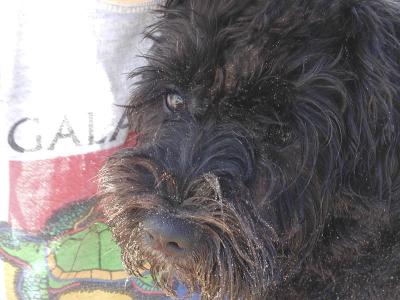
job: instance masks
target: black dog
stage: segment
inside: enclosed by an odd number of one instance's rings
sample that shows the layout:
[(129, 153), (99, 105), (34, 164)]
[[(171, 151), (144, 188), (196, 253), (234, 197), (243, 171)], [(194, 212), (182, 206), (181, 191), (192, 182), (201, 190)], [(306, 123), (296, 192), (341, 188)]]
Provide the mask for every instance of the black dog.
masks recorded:
[(169, 0), (160, 11), (160, 19), (146, 34), (154, 43), (147, 57), (148, 64), (131, 74), (140, 78), (127, 110), (132, 128), (139, 133), (138, 147), (121, 151), (110, 158), (100, 174), (100, 199), (113, 233), (121, 248), (126, 267), (133, 275), (148, 267), (160, 287), (173, 294), (175, 278), (184, 283), (190, 292), (200, 290), (204, 298), (255, 299), (275, 298), (282, 299), (389, 299), (400, 296), (400, 0)]

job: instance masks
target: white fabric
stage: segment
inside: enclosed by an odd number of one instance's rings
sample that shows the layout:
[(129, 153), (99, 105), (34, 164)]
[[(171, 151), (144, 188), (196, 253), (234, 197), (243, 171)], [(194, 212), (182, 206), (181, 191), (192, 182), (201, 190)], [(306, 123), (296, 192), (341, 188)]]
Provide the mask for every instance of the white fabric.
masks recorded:
[[(26, 162), (89, 153), (118, 146), (123, 143), (127, 135), (127, 129), (124, 125), (116, 131), (116, 126), (126, 121), (121, 119), (123, 109), (115, 105), (126, 103), (131, 82), (127, 81), (127, 74), (144, 62), (138, 56), (149, 47), (148, 42), (142, 40), (141, 31), (153, 21), (153, 15), (148, 12), (149, 8), (153, 8), (161, 1), (124, 1), (123, 5), (117, 5), (91, 0), (2, 0), (0, 4), (0, 181), (0, 221), (9, 221), (10, 169), (10, 161)], [(3, 272), (3, 262), (0, 260), (0, 299), (6, 299)]]

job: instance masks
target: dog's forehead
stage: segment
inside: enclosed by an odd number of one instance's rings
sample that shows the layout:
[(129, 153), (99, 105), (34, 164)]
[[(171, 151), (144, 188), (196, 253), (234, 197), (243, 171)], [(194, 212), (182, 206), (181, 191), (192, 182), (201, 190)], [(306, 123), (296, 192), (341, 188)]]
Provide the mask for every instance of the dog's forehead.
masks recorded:
[(231, 52), (228, 48), (224, 54), (224, 63), (223, 67), (224, 73), (224, 83), (223, 88), (225, 92), (232, 92), (236, 85), (239, 80), (249, 80), (253, 73), (260, 70), (264, 64), (263, 58), (260, 54), (262, 50), (252, 46), (248, 46), (243, 48), (235, 48), (235, 52)]
[[(186, 92), (200, 92), (199, 87), (204, 87), (210, 91), (211, 96), (219, 91), (224, 92), (231, 91), (237, 81), (258, 70), (265, 63), (261, 62), (260, 50), (262, 46), (253, 41), (248, 41), (243, 44), (236, 42), (234, 36), (239, 29), (223, 21), (227, 17), (212, 11), (202, 12), (205, 6), (193, 1), (197, 5), (195, 14), (194, 9), (181, 6), (176, 7), (172, 10), (167, 10), (166, 17), (160, 19), (152, 32), (146, 36), (151, 38), (154, 43), (149, 55), (150, 63), (166, 82), (170, 82)], [(214, 3), (209, 3), (212, 7)]]
[[(228, 105), (237, 105), (254, 113), (264, 112), (271, 104), (280, 107), (286, 106), (297, 92), (292, 83), (305, 69), (307, 61), (298, 58), (296, 54), (303, 47), (313, 47), (297, 41), (309, 33), (293, 20), (297, 27), (289, 23), (287, 15), (280, 12), (270, 20), (262, 31), (248, 15), (258, 14), (255, 10), (256, 2), (240, 11), (235, 9), (233, 13), (223, 14), (219, 12), (224, 9), (213, 2), (205, 1), (208, 5), (188, 1), (196, 7), (176, 6), (166, 9), (165, 14), (153, 28), (153, 32), (147, 35), (155, 42), (149, 54), (149, 75), (146, 88), (151, 91), (155, 90), (162, 95), (170, 86), (188, 99), (188, 107), (191, 112), (200, 113), (212, 103), (219, 104), (221, 99), (235, 100)], [(216, 9), (217, 13), (212, 9), (205, 11), (207, 5)], [(319, 58), (322, 54), (318, 52), (314, 55)], [(282, 40), (282, 36), (288, 37)], [(296, 12), (301, 8), (297, 7)]]

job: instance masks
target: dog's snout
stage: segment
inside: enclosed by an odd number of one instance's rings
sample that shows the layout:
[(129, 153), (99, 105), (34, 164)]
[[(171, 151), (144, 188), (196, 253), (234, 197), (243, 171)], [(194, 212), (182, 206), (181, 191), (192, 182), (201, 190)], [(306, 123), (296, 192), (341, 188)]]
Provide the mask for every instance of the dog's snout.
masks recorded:
[(157, 251), (167, 256), (184, 256), (190, 253), (193, 249), (197, 247), (201, 238), (198, 228), (193, 224), (181, 219), (165, 215), (159, 214), (148, 217), (143, 223), (143, 237), (144, 245), (150, 250)]

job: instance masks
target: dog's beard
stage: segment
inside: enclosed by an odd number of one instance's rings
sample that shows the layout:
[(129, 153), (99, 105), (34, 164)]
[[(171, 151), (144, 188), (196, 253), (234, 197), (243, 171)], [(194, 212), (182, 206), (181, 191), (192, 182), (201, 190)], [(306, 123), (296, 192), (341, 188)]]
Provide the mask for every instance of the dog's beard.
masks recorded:
[[(114, 236), (122, 250), (122, 256), (125, 266), (132, 275), (140, 276), (141, 271), (148, 269), (156, 283), (171, 295), (175, 295), (176, 280), (184, 284), (190, 294), (200, 289), (203, 297), (212, 299), (225, 297), (251, 299), (255, 293), (264, 293), (272, 287), (276, 271), (273, 263), (275, 254), (272, 244), (274, 232), (250, 199), (250, 190), (241, 183), (232, 178), (221, 179), (210, 173), (204, 174), (191, 182), (181, 192), (173, 176), (161, 170), (150, 160), (135, 155), (128, 151), (116, 155), (110, 159), (100, 173), (99, 192), (102, 205)], [(195, 225), (204, 237), (199, 245), (183, 258), (168, 257), (143, 245), (142, 223), (148, 216), (164, 212), (172, 214), (177, 218), (182, 219)], [(179, 209), (174, 209), (179, 205)]]

